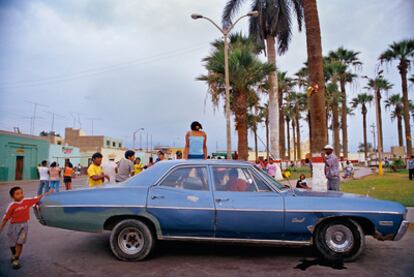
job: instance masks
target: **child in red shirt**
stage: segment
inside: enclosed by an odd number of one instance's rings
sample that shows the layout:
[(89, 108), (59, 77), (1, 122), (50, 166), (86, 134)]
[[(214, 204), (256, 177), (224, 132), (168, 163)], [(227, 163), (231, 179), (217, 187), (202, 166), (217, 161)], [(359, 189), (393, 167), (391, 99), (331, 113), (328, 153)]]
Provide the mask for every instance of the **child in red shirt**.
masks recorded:
[(9, 219), (10, 222), (7, 235), (12, 255), (11, 263), (14, 269), (20, 268), (19, 258), (22, 252), (23, 245), (26, 241), (27, 236), (28, 232), (28, 223), (27, 223), (30, 218), (30, 208), (39, 202), (42, 196), (42, 194), (34, 198), (24, 198), (23, 190), (19, 187), (12, 187), (9, 193), (14, 201), (10, 203), (7, 209), (0, 226), (0, 232), (2, 231), (6, 224)]

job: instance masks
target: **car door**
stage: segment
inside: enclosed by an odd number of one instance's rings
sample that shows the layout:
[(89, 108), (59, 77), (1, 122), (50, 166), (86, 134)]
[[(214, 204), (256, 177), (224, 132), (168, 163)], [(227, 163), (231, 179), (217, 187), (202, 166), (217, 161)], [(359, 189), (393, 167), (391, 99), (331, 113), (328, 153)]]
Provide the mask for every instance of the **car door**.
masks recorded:
[(216, 222), (215, 237), (220, 238), (251, 239), (265, 239), (278, 240), (283, 238), (284, 230), (284, 199), (282, 195), (270, 187), (260, 175), (253, 169), (248, 167), (226, 166), (213, 166), (210, 168), (214, 187), (214, 199), (216, 207)]
[(197, 166), (188, 165), (178, 167), (169, 172), (157, 185), (150, 188), (147, 201), (147, 211), (158, 219), (162, 231), (162, 235), (166, 237), (179, 236), (213, 237), (214, 233), (214, 204), (210, 187), (207, 168), (206, 166)]

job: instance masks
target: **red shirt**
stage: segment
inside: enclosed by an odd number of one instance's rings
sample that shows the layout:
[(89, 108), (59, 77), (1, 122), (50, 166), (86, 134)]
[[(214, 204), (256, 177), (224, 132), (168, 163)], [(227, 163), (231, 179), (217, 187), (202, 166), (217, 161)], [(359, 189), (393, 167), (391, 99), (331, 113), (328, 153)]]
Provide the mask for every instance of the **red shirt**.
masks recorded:
[(7, 220), (11, 219), (10, 223), (20, 223), (27, 222), (30, 218), (30, 208), (34, 205), (39, 202), (40, 198), (24, 198), (24, 199), (18, 202), (14, 202), (10, 203), (3, 218), (3, 220)]

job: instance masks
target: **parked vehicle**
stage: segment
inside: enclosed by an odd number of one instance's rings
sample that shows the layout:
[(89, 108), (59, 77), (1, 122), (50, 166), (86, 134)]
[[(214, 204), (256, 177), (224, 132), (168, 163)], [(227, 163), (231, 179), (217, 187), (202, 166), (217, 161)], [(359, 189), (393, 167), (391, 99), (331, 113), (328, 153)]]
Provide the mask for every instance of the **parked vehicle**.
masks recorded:
[(160, 162), (149, 169), (123, 183), (95, 189), (82, 189), (55, 193), (44, 197), (39, 205), (34, 208), (38, 219), (43, 225), (81, 231), (96, 232), (111, 231), (110, 244), (113, 253), (119, 260), (132, 261), (142, 260), (151, 254), (157, 240), (204, 241), (234, 243), (250, 243), (284, 245), (314, 245), (327, 260), (354, 261), (362, 252), (365, 242), (365, 236), (369, 235), (381, 240), (400, 240), (409, 226), (406, 220), (407, 209), (398, 203), (373, 199), (369, 197), (338, 192), (317, 192), (292, 189), (280, 184), (250, 163), (237, 161), (211, 160), (204, 161), (196, 160), (177, 160)]

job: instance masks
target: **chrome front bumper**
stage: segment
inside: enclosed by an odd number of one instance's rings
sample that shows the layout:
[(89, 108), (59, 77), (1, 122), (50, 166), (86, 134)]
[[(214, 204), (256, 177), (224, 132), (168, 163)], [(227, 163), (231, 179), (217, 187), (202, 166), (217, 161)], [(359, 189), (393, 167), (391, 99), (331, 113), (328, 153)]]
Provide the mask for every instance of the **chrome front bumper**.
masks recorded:
[(410, 224), (407, 220), (403, 220), (401, 223), (401, 224), (398, 231), (393, 240), (396, 241), (400, 240), (400, 239), (404, 236), (408, 229)]

